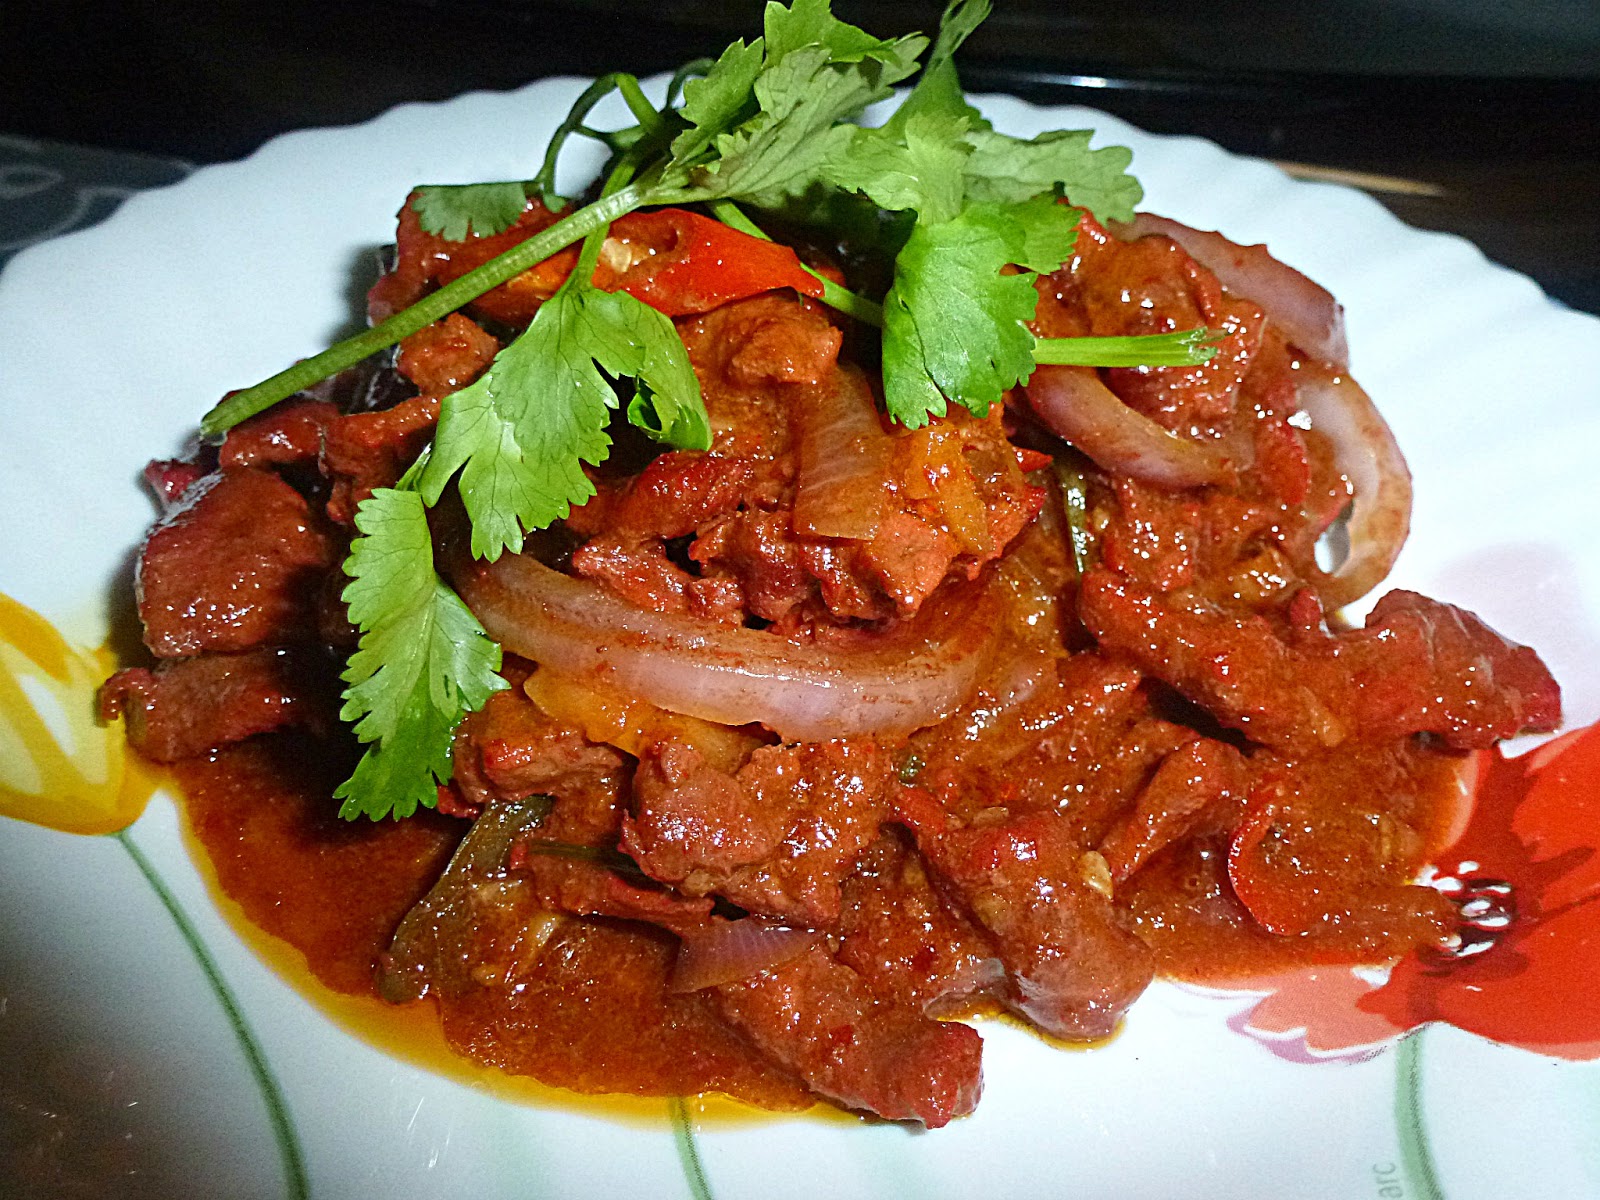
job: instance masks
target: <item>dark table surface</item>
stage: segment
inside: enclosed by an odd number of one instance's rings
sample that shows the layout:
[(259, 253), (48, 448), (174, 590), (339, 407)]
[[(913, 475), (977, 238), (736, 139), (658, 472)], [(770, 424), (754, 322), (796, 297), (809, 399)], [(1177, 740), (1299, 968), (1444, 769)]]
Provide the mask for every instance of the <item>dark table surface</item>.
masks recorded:
[[(1573, 307), (1600, 313), (1600, 3), (1584, 0), (1310, 0), (1290, 5), (1254, 0), (1147, 0), (1136, 6), (1110, 0), (1001, 0), (998, 10), (965, 48), (961, 61), (968, 90), (1009, 91), (1040, 102), (1089, 104), (1151, 130), (1203, 135), (1236, 152), (1270, 157), (1297, 173), (1342, 179), (1364, 188), (1411, 225), (1460, 233)], [(755, 0), (566, 0), (346, 0), (342, 3), (240, 0), (57, 0), (7, 15), (0, 53), (7, 102), (0, 110), (0, 258), (30, 240), (103, 217), (127, 191), (179, 179), (189, 164), (235, 159), (289, 128), (360, 121), (405, 100), (440, 99), (476, 88), (511, 88), (542, 76), (627, 68), (643, 75), (716, 50), (759, 24)], [(880, 33), (933, 26), (940, 5), (922, 0), (835, 0), (835, 11)]]

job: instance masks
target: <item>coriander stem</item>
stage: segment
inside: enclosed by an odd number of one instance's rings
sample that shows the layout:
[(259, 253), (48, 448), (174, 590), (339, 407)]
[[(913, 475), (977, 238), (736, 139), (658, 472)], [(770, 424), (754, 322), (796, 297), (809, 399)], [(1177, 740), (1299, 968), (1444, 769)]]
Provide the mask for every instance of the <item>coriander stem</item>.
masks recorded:
[[(801, 267), (822, 284), (821, 302), (865, 323), (882, 328), (883, 318), (881, 305), (847, 289), (802, 262)], [(717, 219), (737, 230), (764, 240), (771, 240), (769, 236), (749, 219), (732, 200), (718, 199), (709, 202), (708, 206)]]
[(1215, 342), (1221, 335), (1204, 327), (1164, 334), (1135, 336), (1092, 336), (1036, 339), (1033, 358), (1036, 364), (1091, 367), (1188, 366), (1200, 365), (1210, 360), (1216, 352)]
[(618, 89), (633, 115), (643, 129), (646, 135), (653, 135), (662, 127), (663, 118), (643, 93), (636, 76), (629, 74), (618, 74), (617, 79)]
[(572, 213), (523, 242), (432, 293), (383, 322), (294, 365), (264, 381), (225, 398), (200, 421), (201, 435), (215, 436), (304, 388), (351, 366), (449, 314), (474, 299), (641, 205), (644, 195), (638, 187), (627, 187)]
[(566, 116), (553, 134), (540, 169), (532, 182), (549, 205), (553, 206), (556, 168), (559, 155), (567, 140), (573, 133), (582, 132), (587, 136), (596, 136), (610, 144), (610, 136), (596, 131), (589, 131), (586, 122), (589, 113), (609, 92), (618, 86), (618, 75), (614, 73), (597, 77), (574, 103)]
[(843, 287), (802, 263), (806, 270), (821, 282), (823, 303), (866, 324), (881, 328), (884, 320), (881, 305)]

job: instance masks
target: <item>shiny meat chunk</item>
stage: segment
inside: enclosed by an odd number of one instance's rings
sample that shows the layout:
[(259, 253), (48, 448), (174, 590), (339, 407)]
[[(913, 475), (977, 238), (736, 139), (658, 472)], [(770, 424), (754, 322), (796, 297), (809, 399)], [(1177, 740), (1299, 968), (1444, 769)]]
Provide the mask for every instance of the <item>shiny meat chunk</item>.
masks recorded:
[(1469, 612), (1405, 591), (1390, 592), (1373, 608), (1364, 628), (1334, 635), (1307, 628), (1286, 639), (1264, 617), (1237, 618), (1209, 608), (1180, 608), (1145, 589), (1102, 571), (1085, 577), (1080, 597), (1080, 616), (1105, 648), (1125, 655), (1255, 741), (1278, 749), (1303, 753), (1336, 746), (1349, 739), (1380, 740), (1430, 732), (1457, 749), (1483, 747), (1523, 731), (1549, 731), (1560, 721), (1559, 688), (1533, 650), (1505, 640)]
[(320, 464), (323, 472), (334, 482), (327, 508), (330, 518), (342, 524), (350, 524), (360, 503), (376, 488), (393, 486), (431, 438), (439, 412), (438, 398), (418, 395), (384, 410), (351, 414), (337, 419), (326, 428)]
[(830, 322), (826, 310), (814, 302), (774, 292), (727, 304), (679, 326), (694, 365), (720, 387), (746, 388), (775, 384), (815, 384), (835, 369), (843, 333)]
[(865, 548), (863, 564), (869, 577), (894, 601), (896, 609), (903, 615), (913, 614), (943, 581), (961, 550), (958, 541), (945, 530), (908, 512), (890, 514)]
[(721, 306), (703, 315), (678, 321), (677, 326), (701, 385), (713, 431), (714, 452), (766, 459), (785, 459), (791, 446), (793, 407), (803, 385), (819, 383), (835, 370), (842, 336), (818, 304), (779, 293), (770, 293)]
[(403, 340), (400, 345), (397, 365), (400, 373), (412, 381), (423, 394), (438, 398), (471, 384), (490, 365), (500, 347), (497, 340), (469, 318), (460, 313), (451, 313), (442, 320), (427, 326)]
[[(368, 293), (368, 318), (376, 324), (418, 300), (435, 286), (447, 284), (534, 235), (559, 219), (539, 199), (530, 199), (515, 224), (497, 234), (482, 237), (471, 231), (462, 242), (424, 231), (415, 204), (415, 192), (398, 214), (394, 268), (379, 279)], [(478, 297), (469, 306), (474, 313), (513, 326), (527, 324), (544, 301), (560, 286), (576, 259), (577, 247), (570, 247)]]
[(581, 916), (596, 916), (644, 922), (678, 932), (703, 925), (709, 919), (713, 903), (709, 898), (688, 898), (635, 875), (620, 872), (602, 861), (590, 862), (556, 853), (541, 853), (537, 848), (541, 831), (513, 847), (508, 866), (520, 878), (530, 882), (533, 895), (544, 909)]
[(147, 645), (157, 657), (181, 657), (207, 652), (229, 652), (309, 640), (316, 632), (316, 591), (336, 557), (335, 545), (298, 492), (272, 472), (254, 469), (224, 470), (186, 489), (181, 504), (153, 526), (142, 550), (137, 575), (138, 606)]
[(858, 975), (819, 947), (753, 978), (716, 988), (716, 1004), (725, 1019), (767, 1057), (793, 1071), (813, 1090), (843, 1105), (893, 1120), (917, 1121), (933, 1129), (974, 1110), (981, 1091), (981, 1037), (968, 1026), (931, 1020), (912, 1010), (876, 999)]
[(622, 539), (675, 538), (691, 534), (744, 506), (775, 506), (782, 483), (773, 479), (770, 463), (752, 457), (692, 451), (670, 451), (652, 460), (639, 475), (617, 490), (602, 490), (586, 504), (571, 511), (566, 527), (589, 537), (603, 532)]
[(1099, 846), (1114, 885), (1122, 883), (1159, 850), (1187, 834), (1211, 806), (1241, 789), (1245, 765), (1239, 752), (1227, 744), (1198, 736), (1165, 757), (1128, 812), (1110, 830)]
[(494, 693), (482, 708), (466, 717), (458, 727), (453, 744), (453, 784), (470, 808), (480, 808), (495, 799), (518, 800), (535, 794), (555, 797), (556, 807), (542, 825), (541, 836), (587, 845), (614, 842), (619, 825), (621, 793), (628, 777), (624, 757), (612, 747), (590, 743), (580, 731), (543, 713), (518, 687)]
[(281, 466), (316, 462), (320, 453), (324, 431), (339, 415), (337, 406), (330, 402), (310, 399), (291, 399), (254, 416), (229, 430), (219, 453), (219, 462), (224, 467)]
[(690, 547), (690, 557), (702, 566), (705, 576), (730, 579), (738, 584), (749, 612), (766, 621), (778, 622), (816, 593), (817, 581), (806, 559), (804, 540), (795, 536), (789, 511), (741, 511), (713, 523)]
[(877, 836), (893, 774), (888, 757), (871, 741), (839, 741), (760, 748), (735, 776), (713, 769), (696, 749), (675, 741), (661, 742), (642, 756), (634, 781), (634, 812), (624, 820), (621, 845), (648, 875), (692, 895), (718, 894), (751, 911), (816, 928), (834, 925), (840, 914), (840, 886), (861, 850)]
[(640, 542), (609, 536), (601, 536), (592, 539), (574, 552), (571, 560), (572, 574), (597, 581), (638, 608), (665, 613), (682, 613), (690, 611), (689, 590), (698, 580), (667, 558), (663, 543), (658, 539), (646, 539)]
[(991, 938), (1005, 969), (1006, 979), (998, 994), (1005, 1004), (1044, 1031), (1064, 1038), (1093, 1039), (1110, 1035), (1121, 1016), (1153, 979), (1152, 956), (1144, 943), (1126, 929), (1104, 895), (1090, 887), (1082, 849), (1070, 835), (1068, 823), (1051, 813), (937, 833), (924, 827), (915, 830), (919, 848), (952, 898), (958, 901)]
[(936, 888), (923, 859), (902, 829), (887, 825), (879, 839), (859, 858), (856, 872), (846, 881), (838, 960), (856, 971), (876, 994), (918, 1011), (935, 1015), (955, 1008), (1000, 981), (1004, 972), (987, 938), (959, 908), (947, 904)]
[(330, 658), (310, 649), (267, 649), (162, 661), (154, 669), (132, 668), (116, 673), (99, 692), (102, 715), (107, 721), (121, 715), (126, 720), (129, 742), (145, 757), (165, 764), (206, 753), (254, 735), (293, 725), (326, 731), (335, 717), (331, 686), (337, 670)]
[(1115, 368), (1105, 371), (1105, 381), (1124, 402), (1170, 430), (1214, 430), (1225, 424), (1234, 410), (1238, 389), (1261, 347), (1266, 319), (1257, 305), (1225, 293), (1214, 274), (1196, 262), (1171, 239), (1157, 235), (1126, 242), (1112, 236), (1087, 213), (1081, 220), (1073, 258), (1064, 268), (1041, 281), (1045, 302), (1040, 307), (1039, 324), (1046, 335), (1149, 335), (1205, 326), (1223, 334), (1215, 355), (1202, 366)]
[(1126, 807), (1163, 756), (1193, 735), (1188, 731), (1152, 716), (1150, 698), (1137, 669), (1090, 651), (1059, 659), (1029, 654), (997, 665), (994, 675), (982, 684), (966, 707), (945, 724), (914, 734), (913, 743), (924, 764), (915, 781), (935, 796), (941, 809), (962, 822), (980, 819), (991, 809), (1002, 806), (1013, 815), (1036, 811), (1059, 812), (1073, 823), (1084, 846), (1094, 845), (1116, 814)]
[(206, 476), (206, 471), (196, 463), (188, 460), (151, 460), (144, 469), (142, 476), (160, 505), (163, 515), (179, 505), (186, 490)]

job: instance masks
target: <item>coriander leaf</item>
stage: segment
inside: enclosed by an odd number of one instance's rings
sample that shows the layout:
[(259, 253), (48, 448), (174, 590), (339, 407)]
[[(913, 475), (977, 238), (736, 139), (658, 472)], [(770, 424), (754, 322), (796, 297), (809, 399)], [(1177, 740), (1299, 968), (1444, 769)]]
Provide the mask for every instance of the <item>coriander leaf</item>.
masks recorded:
[(343, 593), (352, 619), (363, 632), (343, 677), (348, 685), (340, 719), (355, 723), (356, 736), (370, 744), (351, 778), (336, 790), (342, 818), (404, 816), (436, 803), (436, 787), (451, 778), (451, 739), (461, 718), (508, 684), (497, 675), (502, 654), (468, 609), (434, 570), (431, 535), (421, 497), (411, 490), (379, 489), (360, 505), (355, 520), (359, 532), (344, 568), (352, 580)]
[(916, 210), (924, 220), (936, 222), (951, 219), (960, 211), (963, 202), (965, 160), (972, 150), (961, 140), (968, 127), (965, 117), (927, 112), (915, 115), (894, 133), (884, 129), (857, 128), (822, 169), (827, 179), (845, 189), (862, 192), (884, 210)]
[(524, 210), (527, 198), (526, 186), (520, 182), (496, 182), (464, 185), (425, 185), (417, 188), (411, 202), (425, 231), (452, 241), (465, 241), (470, 234), (482, 237), (499, 233), (514, 225)]
[(858, 61), (839, 62), (827, 46), (812, 44), (793, 49), (774, 62), (770, 56), (753, 88), (760, 111), (714, 140), (716, 156), (693, 173), (694, 188), (683, 194), (663, 194), (652, 202), (721, 198), (748, 199), (767, 207), (800, 190), (816, 178), (821, 165), (835, 156), (854, 130), (835, 123), (857, 114), (867, 105), (888, 95), (891, 86), (911, 73), (926, 39), (913, 36), (882, 44), (884, 49)]
[(916, 292), (912, 287), (895, 287), (885, 298), (883, 307), (882, 368), (886, 409), (891, 417), (909, 428), (917, 428), (927, 423), (929, 416), (944, 416), (947, 410), (946, 398), (931, 376), (916, 319), (909, 306), (907, 296)]
[(761, 38), (747, 46), (742, 39), (728, 46), (703, 77), (687, 81), (683, 90), (684, 103), (677, 114), (690, 125), (671, 142), (671, 156), (678, 164), (690, 164), (711, 145), (714, 138), (753, 114), (757, 106), (752, 89), (763, 64), (764, 48)]
[(974, 150), (967, 161), (967, 190), (970, 197), (979, 201), (1018, 202), (1060, 187), (1071, 203), (1091, 210), (1100, 220), (1132, 220), (1133, 210), (1143, 195), (1139, 182), (1126, 172), (1132, 158), (1132, 151), (1119, 145), (1090, 150), (1091, 131), (1055, 131), (1027, 141), (988, 130), (974, 129), (967, 137)]
[(835, 63), (855, 63), (871, 58), (888, 64), (898, 56), (897, 40), (880, 39), (833, 16), (828, 0), (795, 0), (788, 9), (777, 3), (768, 3), (764, 16), (764, 36), (768, 66), (775, 65), (790, 53), (807, 46), (820, 46), (826, 49)]
[(1080, 213), (1078, 209), (1059, 203), (1048, 193), (1024, 202), (1004, 207), (1005, 215), (1017, 224), (1022, 236), (1020, 251), (1014, 263), (1042, 274), (1054, 272), (1071, 256), (1075, 243)]
[(1053, 271), (1070, 250), (1073, 211), (1045, 197), (1027, 205), (969, 205), (954, 219), (938, 223), (919, 222), (897, 258), (894, 283), (886, 300), (883, 350), (886, 406), (892, 417), (913, 428), (926, 423), (929, 414), (942, 415), (946, 396), (982, 417), (1007, 389), (1032, 373), (1034, 337), (1025, 324), (1033, 317), (1037, 301), (1033, 270), (1002, 275), (1003, 268), (1019, 264)]
[(653, 420), (646, 432), (703, 448), (709, 445), (709, 425), (686, 352), (669, 319), (627, 294), (605, 292), (579, 282), (577, 271), (539, 310), (526, 332), (499, 353), (487, 372), (468, 387), (444, 398), (432, 456), (420, 484), (429, 505), (436, 502), (451, 477), (460, 469), (459, 490), (472, 521), (472, 553), (493, 562), (505, 548), (521, 551), (525, 531), (545, 527), (595, 492), (581, 465), (604, 462), (611, 441), (604, 430), (618, 397), (601, 372), (638, 377), (651, 388)]
[(941, 15), (937, 36), (927, 62), (928, 71), (935, 70), (951, 64), (954, 54), (966, 40), (991, 13), (991, 0), (951, 0)]
[(913, 89), (884, 125), (886, 131), (897, 134), (914, 115), (932, 114), (966, 118), (971, 129), (987, 129), (991, 126), (964, 97), (952, 55), (990, 12), (990, 0), (952, 0), (942, 14), (938, 34), (922, 74)]

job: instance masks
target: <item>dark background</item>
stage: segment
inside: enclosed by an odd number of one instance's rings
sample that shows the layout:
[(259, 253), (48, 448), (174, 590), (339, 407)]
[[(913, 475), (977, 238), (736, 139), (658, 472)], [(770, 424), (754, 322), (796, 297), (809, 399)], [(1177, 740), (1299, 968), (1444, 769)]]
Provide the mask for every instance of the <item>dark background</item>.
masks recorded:
[[(1459, 232), (1575, 307), (1600, 312), (1600, 0), (1117, 0), (997, 0), (997, 10), (959, 59), (968, 90), (1010, 91), (1038, 101), (1093, 104), (1151, 130), (1206, 135), (1233, 151), (1270, 157), (1303, 174), (1314, 167), (1381, 177), (1360, 182), (1410, 224)], [(25, 7), (8, 0), (0, 9), (0, 132), (212, 162), (243, 156), (274, 134), (300, 126), (358, 122), (404, 100), (441, 99), (475, 88), (508, 89), (545, 75), (625, 68), (643, 75), (719, 49), (734, 37), (759, 32), (756, 0), (570, 0), (563, 4), (516, 0), (287, 0), (146, 0), (145, 4), (40, 0)], [(935, 26), (940, 3), (835, 1), (837, 13), (880, 34)]]

